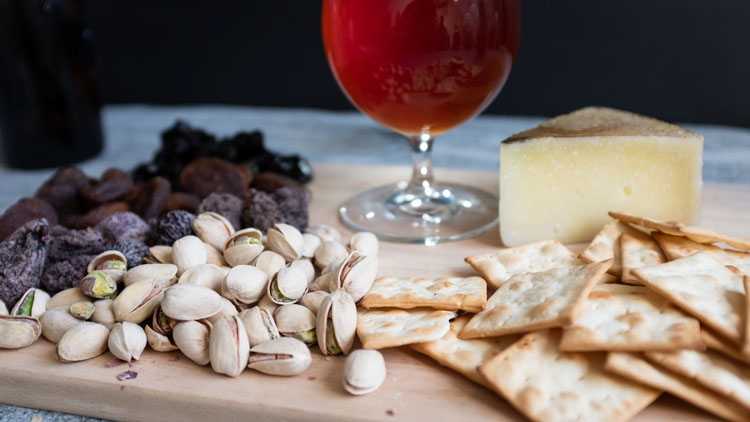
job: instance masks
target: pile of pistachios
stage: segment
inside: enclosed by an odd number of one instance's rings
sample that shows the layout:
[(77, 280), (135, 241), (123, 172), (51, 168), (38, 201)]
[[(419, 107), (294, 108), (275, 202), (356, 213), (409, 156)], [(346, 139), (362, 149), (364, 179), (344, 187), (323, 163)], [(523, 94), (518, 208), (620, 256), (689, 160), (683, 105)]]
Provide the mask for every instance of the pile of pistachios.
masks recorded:
[[(118, 251), (103, 252), (90, 262), (87, 274), (76, 287), (61, 291), (52, 297), (38, 288), (29, 289), (10, 311), (0, 301), (0, 348), (21, 348), (31, 345), (41, 336), (56, 344), (59, 359), (64, 362), (80, 361), (96, 357), (108, 351), (122, 361), (138, 360), (147, 344), (157, 352), (179, 351), (198, 365), (210, 365), (215, 372), (237, 378), (246, 367), (271, 375), (291, 376), (304, 372), (312, 362), (309, 347), (317, 345), (323, 355), (349, 354), (354, 345), (357, 322), (357, 302), (370, 290), (378, 270), (378, 239), (371, 233), (355, 233), (346, 244), (337, 230), (327, 225), (312, 226), (303, 233), (288, 224), (276, 224), (264, 235), (254, 227), (235, 231), (230, 222), (219, 214), (206, 211), (192, 222), (193, 233), (178, 240), (171, 246), (153, 246), (144, 264), (128, 270), (126, 257)], [(378, 388), (385, 378), (385, 364), (379, 351), (353, 353), (345, 366), (343, 387), (352, 394), (365, 394)]]

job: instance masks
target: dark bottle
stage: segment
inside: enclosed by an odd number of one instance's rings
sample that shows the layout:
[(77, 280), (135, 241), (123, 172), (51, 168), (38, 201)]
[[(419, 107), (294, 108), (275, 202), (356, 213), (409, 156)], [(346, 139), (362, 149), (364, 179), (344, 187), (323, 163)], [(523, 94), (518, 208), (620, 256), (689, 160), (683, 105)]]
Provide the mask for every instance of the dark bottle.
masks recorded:
[(2, 159), (8, 166), (25, 169), (52, 167), (77, 162), (94, 156), (102, 150), (102, 134), (99, 114), (100, 106), (93, 70), (92, 51), (92, 32), (85, 21), (84, 0), (0, 0), (0, 143), (2, 147)]

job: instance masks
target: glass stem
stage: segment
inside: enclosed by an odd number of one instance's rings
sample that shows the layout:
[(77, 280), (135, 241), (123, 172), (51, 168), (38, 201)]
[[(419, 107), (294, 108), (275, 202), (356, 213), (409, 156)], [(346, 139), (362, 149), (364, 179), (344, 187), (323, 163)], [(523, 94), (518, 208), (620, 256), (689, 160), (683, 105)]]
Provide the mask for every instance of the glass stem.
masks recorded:
[(409, 140), (412, 151), (413, 172), (412, 177), (404, 193), (421, 201), (412, 202), (413, 206), (419, 204), (419, 206), (413, 207), (420, 209), (414, 211), (425, 212), (429, 212), (430, 204), (433, 193), (433, 189), (434, 179), (432, 167), (432, 147), (435, 138), (431, 135), (427, 134), (409, 136)]

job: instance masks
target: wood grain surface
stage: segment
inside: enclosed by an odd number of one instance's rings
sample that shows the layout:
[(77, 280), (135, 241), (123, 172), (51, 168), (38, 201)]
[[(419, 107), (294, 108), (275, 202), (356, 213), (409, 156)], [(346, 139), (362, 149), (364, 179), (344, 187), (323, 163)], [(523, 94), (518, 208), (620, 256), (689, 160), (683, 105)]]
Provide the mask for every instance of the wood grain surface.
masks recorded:
[[(524, 421), (523, 417), (494, 393), (439, 365), (430, 359), (407, 348), (384, 350), (388, 375), (383, 387), (370, 395), (357, 397), (346, 394), (340, 385), (344, 357), (323, 357), (314, 347), (312, 366), (304, 373), (292, 378), (272, 377), (248, 370), (235, 379), (213, 373), (209, 367), (198, 367), (178, 352), (156, 353), (148, 348), (139, 362), (108, 368), (104, 365), (114, 357), (108, 353), (88, 361), (64, 364), (57, 361), (54, 346), (42, 338), (30, 347), (18, 350), (0, 350), (0, 402), (118, 420), (208, 420), (375, 421)], [(381, 243), (381, 264), (379, 275), (432, 276), (454, 275), (461, 276), (474, 275), (473, 270), (462, 261), (465, 256), (491, 250), (500, 246), (497, 229), (478, 238), (429, 247), (417, 245)], [(312, 188), (311, 222), (332, 224), (348, 234), (337, 218), (337, 207), (343, 200), (368, 187), (407, 178), (411, 170), (404, 167), (379, 167), (316, 165), (317, 176)], [(750, 216), (746, 210), (750, 200), (750, 186), (708, 185), (704, 187), (703, 225), (733, 235), (750, 236)], [(634, 418), (633, 421), (713, 421), (713, 416), (675, 398), (665, 395)], [(439, 170), (438, 178), (477, 185), (491, 191), (497, 191), (497, 173)], [(139, 372), (136, 379), (118, 382), (116, 375), (128, 369)], [(570, 246), (580, 252), (584, 244)]]

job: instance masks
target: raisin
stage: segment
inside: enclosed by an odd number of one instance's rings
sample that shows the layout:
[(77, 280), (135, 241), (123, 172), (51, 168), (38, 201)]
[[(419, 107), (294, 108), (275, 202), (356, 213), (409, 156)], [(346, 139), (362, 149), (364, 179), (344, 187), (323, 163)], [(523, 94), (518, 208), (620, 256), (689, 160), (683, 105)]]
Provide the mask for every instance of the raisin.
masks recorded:
[(83, 255), (96, 255), (107, 250), (108, 243), (102, 233), (91, 228), (80, 230), (74, 230), (66, 228), (62, 226), (53, 226), (50, 231), (49, 238), (49, 248), (48, 257), (51, 262), (57, 261), (66, 260), (72, 256)]
[(133, 211), (147, 221), (153, 218), (157, 218), (162, 213), (168, 197), (171, 192), (171, 185), (169, 181), (162, 177), (155, 177), (148, 182), (141, 186), (139, 194), (133, 203)]
[(280, 215), (278, 207), (273, 198), (268, 193), (250, 188), (246, 197), (246, 207), (243, 213), (243, 223), (245, 227), (253, 227), (264, 232), (273, 226), (277, 221)]
[(133, 183), (129, 174), (118, 168), (110, 168), (104, 172), (98, 182), (88, 185), (81, 189), (80, 193), (83, 198), (87, 201), (94, 204), (101, 204), (113, 201), (126, 195), (133, 187)]
[(62, 290), (77, 286), (80, 281), (87, 273), (88, 264), (95, 258), (95, 255), (80, 255), (70, 257), (64, 261), (48, 262), (42, 274), (40, 284), (43, 289), (52, 295)]
[(128, 203), (123, 201), (117, 201), (100, 205), (92, 209), (82, 216), (69, 216), (62, 222), (65, 226), (76, 229), (84, 229), (88, 227), (96, 226), (101, 221), (112, 214), (130, 211), (130, 207)]
[(223, 216), (232, 224), (233, 228), (238, 229), (241, 227), (241, 219), (244, 207), (243, 200), (234, 195), (227, 193), (212, 193), (203, 200), (200, 205), (199, 210), (200, 213), (207, 212), (214, 212)]
[(271, 154), (266, 161), (260, 163), (261, 171), (269, 171), (282, 174), (291, 178), (300, 183), (306, 183), (312, 180), (313, 176), (312, 168), (307, 160), (297, 155), (283, 155)]
[(111, 215), (105, 218), (96, 225), (95, 229), (101, 232), (105, 239), (109, 242), (114, 242), (121, 239), (133, 239), (141, 241), (145, 240), (150, 230), (150, 226), (136, 214), (131, 212), (119, 212)]
[(237, 196), (243, 195), (252, 180), (251, 172), (246, 168), (218, 158), (202, 158), (191, 163), (183, 169), (180, 178), (181, 185), (185, 191), (196, 194), (203, 199), (212, 193), (217, 192), (222, 192), (231, 193)]
[(169, 212), (169, 211), (182, 210), (193, 213), (197, 213), (201, 202), (200, 198), (195, 195), (183, 192), (173, 192), (168, 197), (165, 204), (164, 211)]
[(58, 217), (56, 212), (52, 206), (44, 200), (37, 198), (22, 198), (17, 202), (6, 210), (0, 217), (0, 241), (4, 240), (20, 227), (30, 220), (41, 218), (45, 218), (51, 226), (58, 223)]
[(278, 190), (271, 195), (278, 207), (280, 214), (279, 221), (294, 226), (300, 230), (307, 228), (308, 224), (308, 207), (311, 197), (310, 191), (305, 188), (285, 187)]
[(143, 264), (143, 257), (149, 255), (149, 250), (148, 246), (139, 240), (123, 238), (115, 242), (111, 247), (111, 249), (121, 252), (125, 257), (127, 261), (127, 265), (128, 269)]
[(50, 230), (48, 222), (44, 219), (36, 219), (28, 222), (14, 232), (4, 241), (0, 245), (0, 300), (10, 307), (18, 301), (25, 291), (32, 287), (37, 286), (43, 271), (47, 255), (49, 239), (48, 235)]
[(156, 244), (171, 246), (177, 240), (188, 235), (192, 234), (191, 224), (196, 217), (194, 214), (184, 211), (178, 210), (169, 212), (159, 219), (155, 226)]
[(35, 197), (45, 200), (55, 209), (61, 219), (72, 214), (80, 214), (83, 210), (83, 205), (78, 192), (90, 183), (86, 175), (77, 167), (65, 167), (58, 170), (46, 181), (39, 188), (35, 194)]
[(254, 177), (252, 185), (253, 188), (267, 192), (272, 193), (283, 187), (290, 187), (299, 188), (303, 186), (300, 183), (291, 178), (281, 174), (269, 172), (262, 172)]

